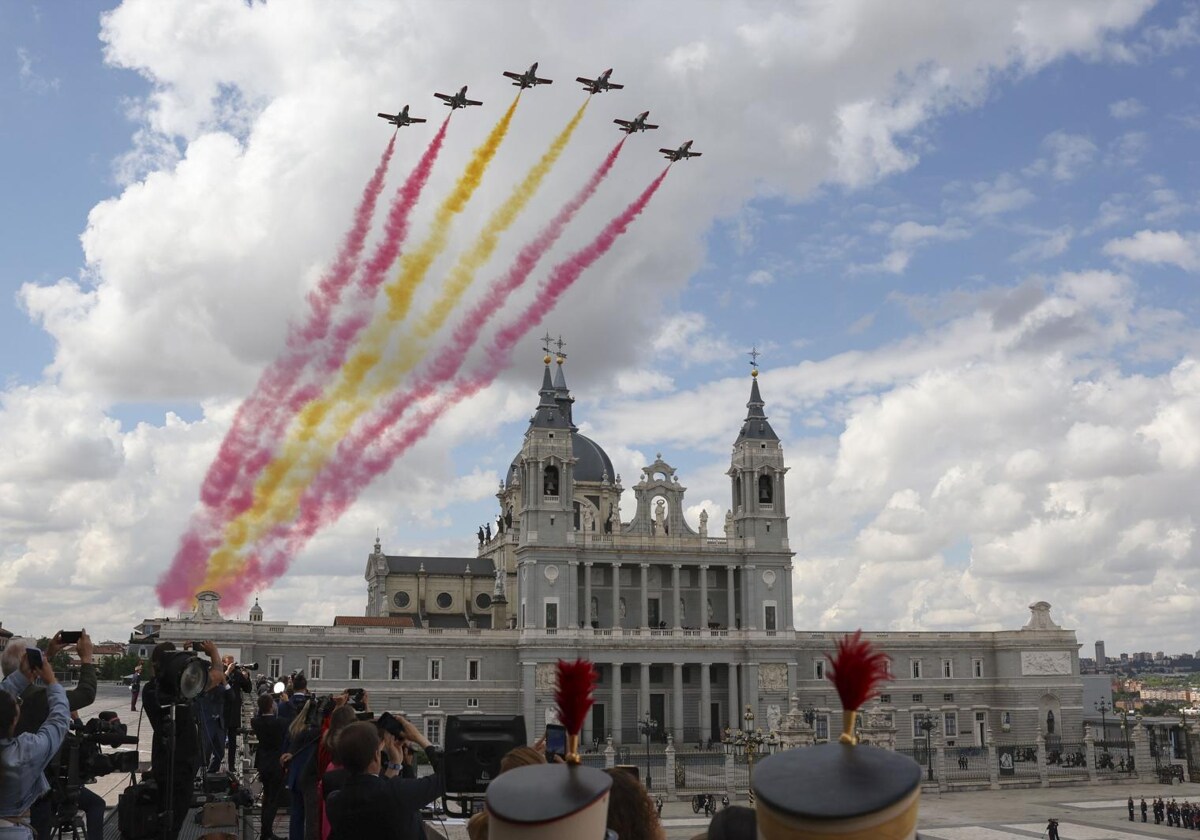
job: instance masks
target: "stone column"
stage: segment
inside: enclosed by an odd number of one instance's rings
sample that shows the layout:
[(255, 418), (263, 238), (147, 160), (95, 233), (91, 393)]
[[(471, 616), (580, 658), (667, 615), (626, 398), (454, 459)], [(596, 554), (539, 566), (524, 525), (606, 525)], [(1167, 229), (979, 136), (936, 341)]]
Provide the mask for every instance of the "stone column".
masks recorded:
[(934, 765), (936, 769), (938, 789), (940, 793), (948, 790), (948, 779), (946, 769), (946, 752), (943, 740), (940, 737), (935, 747), (935, 761)]
[(1151, 755), (1149, 741), (1145, 727), (1140, 724), (1135, 724), (1133, 731), (1133, 750), (1135, 771), (1140, 781), (1147, 782), (1153, 782), (1157, 781), (1154, 769), (1153, 757)]
[(615, 760), (616, 752), (613, 745), (613, 739), (610, 735), (606, 740), (606, 745), (604, 750), (605, 768), (610, 769), (615, 767)]
[(1091, 727), (1085, 724), (1084, 738), (1083, 741), (1085, 761), (1086, 765), (1089, 784), (1098, 784), (1095, 754), (1094, 735)]
[(619, 629), (622, 625), (619, 609), (620, 605), (620, 574), (621, 564), (615, 561), (612, 565), (612, 622), (611, 626)]
[(985, 744), (986, 758), (988, 763), (989, 783), (989, 789), (996, 790), (1000, 789), (998, 751), (994, 740), (992, 731), (989, 725), (985, 732)]
[(622, 689), (621, 680), (622, 662), (613, 662), (610, 666), (612, 674), (611, 686), (612, 696), (611, 700), (610, 725), (612, 733), (612, 741), (618, 744), (622, 744)]
[(592, 576), (593, 563), (590, 560), (583, 563), (584, 585), (584, 593), (583, 622), (585, 627), (591, 627)]
[(784, 630), (792, 631), (795, 629), (794, 622), (793, 589), (793, 577), (794, 565), (790, 563), (785, 567), (783, 591), (783, 602), (780, 606), (784, 620), (782, 626)]
[(536, 662), (521, 661), (522, 681), (522, 710), (526, 725), (526, 732), (537, 732), (536, 713)]
[(743, 629), (753, 630), (757, 629), (757, 619), (762, 608), (756, 595), (757, 587), (757, 573), (755, 564), (748, 564), (743, 567), (743, 596), (742, 600), (743, 606), (742, 623)]
[(787, 664), (787, 695), (789, 699), (796, 695), (798, 688), (798, 663), (790, 660)]
[(762, 727), (766, 733), (766, 722), (759, 705), (759, 663), (751, 662), (746, 665), (747, 673), (747, 686), (746, 703), (750, 705), (755, 716), (755, 728)]
[(738, 663), (729, 663), (728, 668), (728, 693), (727, 728), (738, 729), (742, 727), (740, 716), (738, 684)]
[(676, 661), (673, 665), (673, 684), (672, 725), (671, 729), (675, 742), (684, 744), (684, 713), (683, 664)]
[(708, 583), (707, 572), (709, 567), (706, 563), (699, 566), (700, 582), (700, 591), (699, 622), (697, 626), (703, 630), (708, 628), (709, 617), (708, 616)]
[(680, 579), (681, 568), (680, 564), (676, 563), (672, 565), (672, 584), (673, 596), (671, 613), (674, 619), (673, 625), (674, 629), (682, 629), (682, 617), (680, 607), (681, 592)]
[[(639, 685), (639, 706), (637, 716), (638, 725), (650, 714), (650, 663), (640, 662)], [(665, 727), (665, 721), (658, 721), (658, 724)]]
[(639, 626), (645, 628), (649, 628), (648, 611), (648, 579), (649, 563), (640, 563), (640, 595), (641, 609), (640, 622)]
[(1040, 783), (1040, 787), (1050, 787), (1048, 766), (1046, 762), (1047, 758), (1045, 740), (1041, 732), (1039, 731), (1036, 738), (1036, 747), (1037, 759)]
[(666, 779), (665, 781), (666, 785), (667, 801), (675, 800), (676, 792), (676, 755), (673, 738), (668, 736), (667, 744), (664, 756), (664, 760)]
[(699, 711), (700, 729), (700, 742), (706, 742), (711, 736), (712, 723), (711, 714), (711, 665), (703, 661), (700, 665), (700, 707)]
[(730, 565), (726, 567), (727, 575), (727, 608), (728, 612), (727, 625), (728, 629), (733, 630), (736, 626), (735, 619), (736, 611), (734, 577), (734, 566)]

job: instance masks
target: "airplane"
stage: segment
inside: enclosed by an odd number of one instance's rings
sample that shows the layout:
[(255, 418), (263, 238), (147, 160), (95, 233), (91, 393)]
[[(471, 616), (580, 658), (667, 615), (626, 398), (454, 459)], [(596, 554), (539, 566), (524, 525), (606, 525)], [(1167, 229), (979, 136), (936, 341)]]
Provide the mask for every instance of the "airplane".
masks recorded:
[(386, 119), (389, 123), (399, 127), (407, 126), (413, 123), (424, 123), (427, 119), (412, 117), (409, 116), (409, 106), (405, 105), (403, 109), (394, 115), (383, 113), (378, 113), (378, 117)]
[(633, 121), (629, 121), (618, 119), (613, 120), (615, 123), (621, 126), (620, 130), (630, 135), (638, 131), (644, 131), (658, 128), (660, 126), (646, 123), (649, 112), (649, 110), (638, 115)]
[(577, 81), (584, 84), (584, 89), (593, 94), (615, 89), (623, 89), (623, 85), (610, 82), (609, 79), (612, 72), (611, 68), (607, 69), (595, 79), (589, 79), (582, 77), (577, 77)]
[(502, 75), (514, 80), (513, 85), (518, 86), (523, 89), (536, 86), (540, 84), (551, 84), (553, 80), (539, 78), (535, 75), (539, 64), (535, 61), (525, 73), (521, 74), (509, 71), (504, 71)]
[(689, 140), (681, 145), (679, 148), (674, 150), (665, 148), (658, 150), (666, 155), (665, 156), (673, 162), (699, 156), (703, 153), (690, 151), (691, 146), (693, 141)]
[(435, 97), (439, 98), (452, 109), (466, 108), (471, 105), (479, 106), (483, 104), (482, 102), (468, 99), (466, 95), (468, 87), (465, 84), (458, 93), (454, 95), (449, 95), (441, 93), (434, 93)]

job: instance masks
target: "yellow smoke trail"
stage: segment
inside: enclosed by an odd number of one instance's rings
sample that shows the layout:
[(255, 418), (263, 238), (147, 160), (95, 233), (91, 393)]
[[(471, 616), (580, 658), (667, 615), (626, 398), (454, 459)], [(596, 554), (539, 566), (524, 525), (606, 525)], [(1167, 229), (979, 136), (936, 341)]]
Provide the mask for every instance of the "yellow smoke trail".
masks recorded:
[[(405, 336), (396, 359), (376, 373), (369, 389), (361, 390), (362, 383), (380, 361), (392, 324), (402, 320), (410, 309), (414, 292), (438, 254), (444, 249), (451, 220), (461, 211), (478, 185), (507, 128), (520, 96), (471, 160), (455, 188), (436, 214), (432, 233), (420, 248), (403, 258), (399, 278), (387, 288), (390, 303), (385, 316), (374, 323), (359, 345), (365, 345), (346, 365), (334, 392), (309, 404), (302, 414), (298, 440), (290, 438), (283, 454), (268, 466), (256, 487), (253, 507), (227, 527), (226, 544), (211, 557), (205, 588), (213, 588), (239, 569), (238, 549), (266, 533), (271, 526), (295, 516), (304, 490), (357, 420), (384, 396), (392, 391), (423, 356), (423, 343), (443, 325), (480, 269), (493, 256), (499, 237), (525, 208), (565, 148), (586, 110), (586, 101), (504, 203), (492, 215), (473, 247), (456, 262), (438, 299), (417, 325), (416, 338)], [(327, 428), (318, 429), (331, 408), (337, 411)]]

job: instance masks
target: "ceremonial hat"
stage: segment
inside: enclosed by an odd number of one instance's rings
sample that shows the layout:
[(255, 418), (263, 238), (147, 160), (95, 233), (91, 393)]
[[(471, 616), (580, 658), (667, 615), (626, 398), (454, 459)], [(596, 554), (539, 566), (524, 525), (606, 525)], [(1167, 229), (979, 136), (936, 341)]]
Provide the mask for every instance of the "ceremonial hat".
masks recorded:
[(574, 662), (558, 661), (556, 699), (560, 719), (567, 732), (566, 763), (519, 767), (501, 774), (489, 784), (486, 796), (489, 840), (605, 840), (611, 777), (600, 770), (583, 766), (578, 752), (579, 734), (591, 704), (596, 675), (592, 662), (580, 659)]
[(788, 750), (769, 757), (755, 766), (752, 785), (756, 800), (758, 836), (763, 840), (909, 840), (915, 838), (922, 768), (908, 756), (870, 745), (858, 745), (854, 732), (857, 709), (875, 694), (882, 681), (887, 680), (886, 655), (873, 649), (858, 632), (841, 640), (827, 670), (843, 704), (843, 731), (837, 742)]

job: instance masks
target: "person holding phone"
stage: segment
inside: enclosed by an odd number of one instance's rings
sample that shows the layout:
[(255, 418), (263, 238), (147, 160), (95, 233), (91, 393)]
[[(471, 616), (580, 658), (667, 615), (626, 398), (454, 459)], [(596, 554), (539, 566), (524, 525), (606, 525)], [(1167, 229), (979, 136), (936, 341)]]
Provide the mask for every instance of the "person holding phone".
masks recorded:
[[(41, 651), (31, 646), (23, 658), (26, 667), (10, 674), (0, 695), (0, 836), (7, 838), (30, 838), (34, 837), (30, 811), (35, 802), (48, 793), (50, 787), (44, 771), (60, 750), (70, 722), (70, 712), (65, 689), (57, 682), (48, 658), (41, 657)], [(36, 732), (18, 734), (17, 729), (22, 710), (18, 694), (25, 688), (30, 677), (40, 680), (47, 696), (48, 714)], [(29, 657), (29, 651), (37, 650), (36, 655)]]

